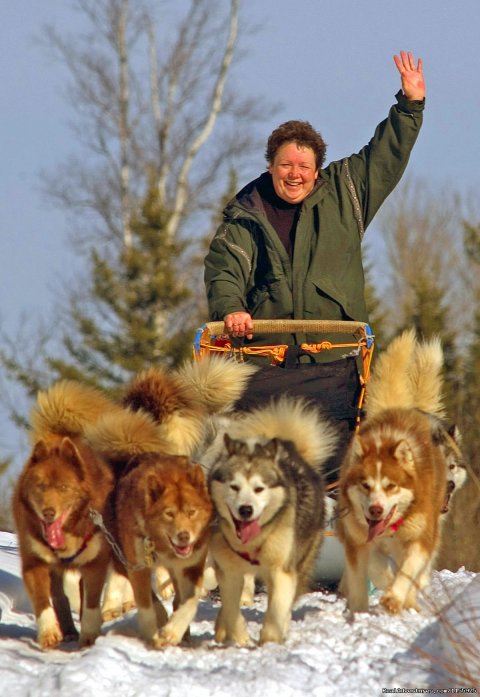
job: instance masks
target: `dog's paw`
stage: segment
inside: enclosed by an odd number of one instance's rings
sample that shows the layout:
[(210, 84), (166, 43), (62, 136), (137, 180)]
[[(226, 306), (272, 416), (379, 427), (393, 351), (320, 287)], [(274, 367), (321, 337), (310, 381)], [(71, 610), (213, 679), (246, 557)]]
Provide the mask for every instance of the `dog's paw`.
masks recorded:
[(127, 601), (122, 604), (122, 614), (126, 614), (132, 610), (136, 608), (136, 604), (134, 600), (130, 600), (132, 601)]
[(47, 607), (37, 618), (37, 641), (41, 648), (46, 649), (51, 649), (57, 647), (63, 640), (63, 634), (54, 610), (52, 607)]
[(37, 638), (38, 643), (42, 649), (52, 649), (57, 647), (63, 640), (63, 635), (58, 627), (53, 627), (38, 633)]
[(215, 640), (219, 643), (224, 643), (227, 639), (227, 631), (226, 626), (221, 620), (220, 622), (218, 617), (215, 626)]
[(381, 605), (388, 613), (393, 615), (400, 613), (403, 608), (403, 605), (400, 599), (391, 592), (386, 592), (380, 600)]
[(261, 646), (267, 643), (283, 643), (284, 637), (281, 632), (278, 628), (272, 625), (266, 625), (262, 627), (259, 639), (259, 645)]
[(79, 644), (80, 648), (92, 647), (100, 633), (96, 632), (86, 632), (80, 631)]
[(102, 610), (102, 622), (108, 622), (117, 619), (122, 616), (123, 612), (121, 606), (113, 607), (107, 608)]
[(119, 618), (126, 614), (131, 610), (135, 609), (136, 605), (134, 600), (130, 600), (117, 605), (113, 605), (102, 608), (102, 622), (108, 622)]
[(183, 636), (173, 627), (168, 627), (168, 624), (160, 631), (156, 633), (152, 639), (151, 644), (153, 648), (157, 649), (161, 649), (165, 648), (169, 646), (175, 646), (179, 644)]
[(238, 622), (236, 628), (231, 631), (222, 623), (217, 623), (215, 627), (215, 639), (217, 643), (230, 644), (234, 644), (240, 646), (247, 646), (251, 644), (251, 640), (244, 622), (245, 621)]

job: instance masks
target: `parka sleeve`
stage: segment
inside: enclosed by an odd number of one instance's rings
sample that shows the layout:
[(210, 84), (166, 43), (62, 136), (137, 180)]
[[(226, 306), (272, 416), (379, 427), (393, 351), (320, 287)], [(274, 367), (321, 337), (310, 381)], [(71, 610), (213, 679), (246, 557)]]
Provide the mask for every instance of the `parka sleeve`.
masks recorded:
[(391, 193), (400, 180), (404, 172), (422, 124), (425, 101), (420, 102), (407, 100), (401, 91), (396, 94), (397, 104), (392, 106), (386, 119), (378, 125), (370, 142), (358, 153), (347, 158), (352, 177), (362, 208), (365, 228), (369, 224), (387, 196)]
[(210, 320), (215, 321), (221, 321), (229, 313), (241, 311), (247, 311), (246, 296), (248, 283), (251, 273), (253, 261), (254, 247), (252, 237), (249, 230), (240, 223), (225, 221), (218, 229), (212, 241), (208, 252), (205, 258), (205, 266), (204, 277)]

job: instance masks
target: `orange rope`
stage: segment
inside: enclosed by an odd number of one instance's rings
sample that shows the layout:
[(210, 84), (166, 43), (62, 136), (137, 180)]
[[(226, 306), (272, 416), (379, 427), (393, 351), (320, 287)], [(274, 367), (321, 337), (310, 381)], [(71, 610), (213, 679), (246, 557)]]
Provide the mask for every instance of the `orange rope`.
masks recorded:
[[(228, 353), (241, 356), (246, 355), (250, 355), (264, 357), (270, 357), (272, 366), (283, 363), (289, 345), (281, 345), (283, 344), (272, 345), (241, 347), (235, 347), (226, 339), (224, 343), (216, 345), (204, 341), (200, 341), (200, 348), (205, 351), (210, 352), (215, 352)], [(371, 353), (369, 349), (365, 349), (365, 345), (363, 340), (356, 342), (332, 344), (328, 341), (313, 344), (303, 343), (300, 346), (300, 350), (311, 353), (318, 353), (324, 350), (331, 350), (335, 348), (362, 348), (362, 353), (365, 361), (365, 354)]]

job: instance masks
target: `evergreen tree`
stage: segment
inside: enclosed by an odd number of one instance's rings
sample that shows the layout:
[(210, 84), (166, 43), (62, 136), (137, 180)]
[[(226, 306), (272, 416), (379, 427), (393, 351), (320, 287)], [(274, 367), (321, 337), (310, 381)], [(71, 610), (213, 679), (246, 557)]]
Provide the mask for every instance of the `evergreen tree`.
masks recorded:
[(472, 571), (480, 571), (480, 551), (477, 532), (480, 521), (480, 460), (479, 455), (480, 441), (480, 225), (475, 226), (465, 221), (464, 226), (464, 246), (467, 265), (467, 273), (468, 285), (464, 296), (470, 298), (473, 309), (471, 320), (464, 329), (465, 346), (463, 380), (459, 386), (460, 408), (457, 423), (461, 437), (461, 448), (469, 478), (464, 486), (454, 497), (451, 511), (444, 529), (444, 539), (438, 562), (439, 568), (448, 568), (455, 572), (461, 565)]
[(460, 387), (461, 363), (458, 330), (462, 325), (461, 313), (453, 310), (458, 307), (456, 295), (462, 293), (460, 284), (461, 228), (458, 197), (438, 192), (431, 193), (423, 182), (413, 182), (404, 186), (394, 195), (383, 216), (391, 281), (388, 291), (392, 317), (396, 320), (395, 333), (414, 326), (418, 335), (427, 339), (433, 336), (439, 336), (444, 351), (445, 399), (448, 412), (453, 420), (457, 420), (460, 407)]
[[(71, 298), (69, 315), (72, 326), (69, 333), (64, 335), (64, 344), (69, 360), (49, 359), (49, 366), (60, 377), (69, 377), (110, 388), (121, 385), (135, 373), (149, 365), (165, 363), (174, 365), (186, 358), (191, 352), (193, 329), (200, 321), (191, 300), (193, 295), (192, 283), (188, 276), (193, 264), (187, 257), (186, 243), (173, 240), (166, 234), (165, 223), (167, 218), (158, 202), (157, 189), (152, 185), (139, 213), (131, 218), (131, 244), (122, 248), (117, 258), (111, 261), (95, 249), (91, 251), (89, 276), (91, 284), (87, 298), (75, 295)], [(76, 327), (76, 336), (71, 330)]]

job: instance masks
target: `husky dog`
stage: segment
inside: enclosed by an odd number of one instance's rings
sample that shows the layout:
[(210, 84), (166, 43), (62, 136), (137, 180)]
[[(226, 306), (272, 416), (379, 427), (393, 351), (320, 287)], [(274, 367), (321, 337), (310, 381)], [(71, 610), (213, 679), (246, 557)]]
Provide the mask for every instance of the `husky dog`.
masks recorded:
[(418, 342), (413, 331), (406, 331), (391, 343), (379, 358), (370, 382), (366, 405), (366, 419), (353, 438), (341, 468), (339, 502), (338, 534), (345, 547), (346, 563), (340, 589), (346, 596), (349, 609), (354, 612), (368, 611), (367, 576), (378, 588), (385, 591), (380, 603), (389, 613), (394, 614), (405, 608), (416, 608), (416, 594), (429, 582), (431, 569), (440, 543), (440, 518), (446, 504), (447, 476), (461, 484), (459, 447), (451, 434), (443, 427), (442, 378), (443, 355), (438, 338), (422, 343)]
[[(203, 469), (185, 456), (172, 454), (177, 444), (162, 439), (158, 425), (147, 412), (125, 410), (124, 414), (104, 417), (87, 431), (89, 442), (121, 471), (115, 490), (114, 519), (109, 531), (120, 545), (121, 553), (114, 559), (116, 571), (129, 577), (138, 613), (140, 635), (150, 645), (156, 648), (179, 644), (194, 618), (203, 587), (203, 575), (213, 510)], [(170, 619), (157, 597), (152, 594), (152, 573), (159, 565), (168, 571), (175, 590), (174, 611)], [(109, 598), (110, 613), (116, 614), (113, 598)], [(124, 598), (120, 595), (117, 602), (123, 604)]]
[(110, 560), (110, 548), (101, 532), (96, 528), (90, 517), (90, 511), (93, 507), (108, 516), (114, 483), (113, 473), (108, 463), (94, 451), (84, 437), (84, 430), (103, 413), (119, 411), (119, 407), (99, 391), (76, 382), (66, 380), (57, 383), (47, 390), (40, 392), (31, 416), (32, 451), (17, 482), (13, 497), (13, 513), (19, 542), (23, 579), (35, 613), (38, 629), (37, 639), (42, 648), (54, 648), (64, 639), (77, 636), (68, 602), (62, 588), (64, 572), (70, 569), (79, 571), (83, 581), (84, 591), (81, 612), (80, 646), (88, 646), (94, 642), (100, 631), (101, 622), (100, 599)]
[(464, 484), (467, 478), (467, 470), (463, 458), (461, 450), (461, 436), (458, 428), (455, 424), (446, 429), (441, 422), (437, 421), (433, 427), (433, 434), (434, 440), (442, 450), (447, 468), (447, 492), (445, 500), (441, 510), (442, 515), (448, 513), (450, 504), (452, 497)]
[(324, 493), (322, 465), (335, 449), (336, 437), (332, 428), (324, 422), (317, 411), (301, 400), (282, 397), (277, 403), (238, 415), (227, 424), (228, 433), (224, 433), (222, 448), (215, 442), (209, 479), (209, 487), (218, 518), (218, 524), (212, 536), (211, 549), (221, 596), (222, 606), (216, 621), (215, 634), (217, 642), (230, 641), (243, 645), (250, 641), (240, 607), (245, 575), (255, 575), (265, 581), (268, 594), (268, 606), (260, 636), (260, 644), (284, 641), (288, 631), (293, 604), (298, 597), (308, 589), (321, 541), (324, 521)]

